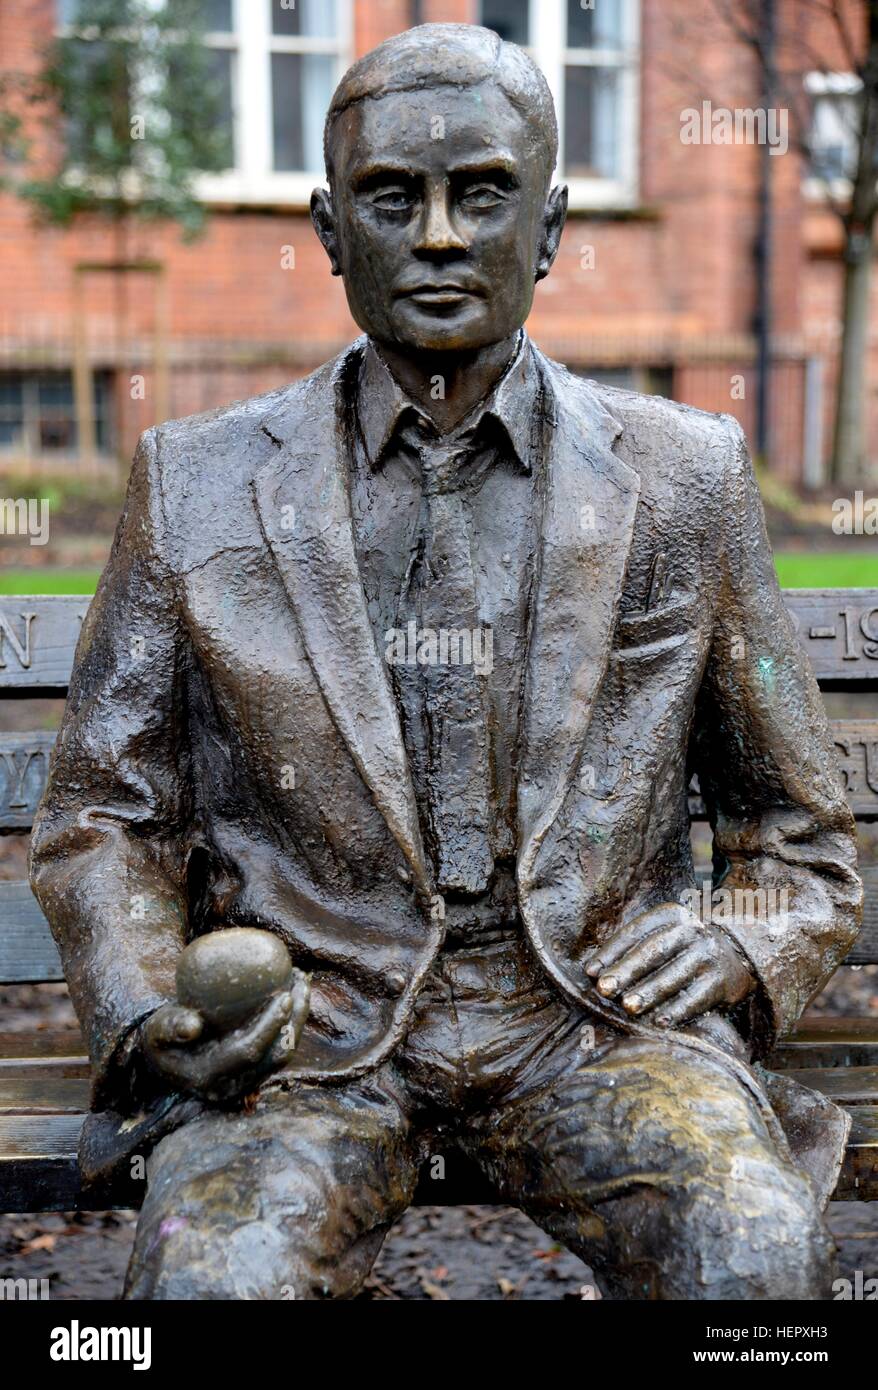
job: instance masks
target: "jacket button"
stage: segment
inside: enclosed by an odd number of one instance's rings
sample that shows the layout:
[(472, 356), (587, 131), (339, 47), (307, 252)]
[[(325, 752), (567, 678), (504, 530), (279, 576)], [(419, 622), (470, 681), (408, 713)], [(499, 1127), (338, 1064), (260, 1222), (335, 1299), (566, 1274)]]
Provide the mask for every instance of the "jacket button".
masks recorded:
[(403, 994), (406, 987), (406, 980), (404, 975), (400, 972), (393, 971), (387, 977), (387, 987), (392, 997), (399, 997)]

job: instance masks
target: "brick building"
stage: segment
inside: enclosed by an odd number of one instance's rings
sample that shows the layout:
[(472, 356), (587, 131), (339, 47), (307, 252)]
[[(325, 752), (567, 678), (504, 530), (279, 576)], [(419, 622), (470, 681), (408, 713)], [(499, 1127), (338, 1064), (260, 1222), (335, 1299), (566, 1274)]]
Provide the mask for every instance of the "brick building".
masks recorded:
[[(539, 289), (529, 329), (541, 346), (575, 370), (737, 414), (751, 435), (754, 427), (760, 148), (745, 137), (732, 144), (686, 142), (681, 136), (683, 112), (757, 107), (761, 85), (750, 51), (722, 26), (714, 0), (204, 0), (208, 43), (227, 93), (235, 167), (201, 180), (200, 193), (212, 209), (207, 233), (188, 245), (173, 226), (136, 225), (127, 254), (160, 261), (166, 269), (171, 416), (206, 409), (273, 386), (324, 361), (355, 334), (339, 280), (334, 280), (307, 217), (308, 194), (319, 180), (322, 115), (336, 79), (354, 57), (415, 21), (483, 22), (529, 47), (554, 88), (561, 127), (561, 176), (570, 184), (572, 212), (556, 267)], [(99, 219), (83, 219), (67, 232), (37, 225), (24, 202), (0, 195), (0, 468), (52, 467), (76, 457), (77, 437), (72, 401), (73, 291), (76, 265), (114, 259), (110, 233)], [(780, 477), (818, 481), (826, 457), (841, 303), (840, 229), (794, 148), (770, 158), (773, 215), (770, 459)], [(100, 450), (125, 452), (156, 415), (152, 336), (157, 307), (154, 276), (129, 276), (129, 331), (124, 344), (115, 343), (112, 276), (93, 275), (84, 281)], [(32, 71), (50, 34), (75, 20), (76, 0), (0, 0), (0, 69)], [(812, 47), (840, 78), (813, 85), (826, 151), (843, 175), (846, 154), (836, 109), (845, 100), (844, 59), (807, 0), (778, 0), (781, 25), (812, 26)], [(873, 332), (870, 350), (869, 457), (878, 456), (878, 343)], [(113, 391), (118, 374), (144, 378), (143, 391)]]

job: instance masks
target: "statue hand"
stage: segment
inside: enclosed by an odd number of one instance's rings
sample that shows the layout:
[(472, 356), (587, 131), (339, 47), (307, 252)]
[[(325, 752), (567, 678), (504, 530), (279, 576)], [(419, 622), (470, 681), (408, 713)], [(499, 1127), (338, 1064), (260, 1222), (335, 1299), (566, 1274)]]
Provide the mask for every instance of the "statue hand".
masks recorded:
[(703, 923), (687, 908), (673, 901), (643, 913), (604, 941), (586, 967), (588, 975), (597, 981), (597, 991), (608, 999), (619, 995), (622, 1007), (633, 1017), (647, 1016), (647, 1021), (664, 1027), (678, 1027), (714, 1008), (736, 1004), (750, 994), (756, 982), (743, 957), (721, 927)]
[(219, 1036), (202, 1041), (206, 1022), (197, 1010), (177, 1004), (167, 1004), (156, 1010), (141, 1027), (141, 1048), (151, 1066), (179, 1090), (191, 1092), (212, 1100), (230, 1100), (253, 1090), (264, 1077), (286, 1064), (294, 1052), (308, 1012), (310, 981), (299, 973), (292, 990), (270, 997), (253, 1017)]

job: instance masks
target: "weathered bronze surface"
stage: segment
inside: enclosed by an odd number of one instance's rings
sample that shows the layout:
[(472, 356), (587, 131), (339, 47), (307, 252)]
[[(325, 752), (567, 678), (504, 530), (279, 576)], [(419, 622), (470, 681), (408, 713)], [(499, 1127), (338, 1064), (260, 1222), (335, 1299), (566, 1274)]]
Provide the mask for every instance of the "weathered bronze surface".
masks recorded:
[[(456, 1143), (481, 1165), (503, 1195), (593, 1264), (606, 1293), (618, 1298), (821, 1298), (829, 1283), (832, 1245), (819, 1211), (835, 1184), (847, 1124), (835, 1106), (758, 1066), (851, 947), (862, 907), (852, 828), (817, 689), (780, 598), (744, 436), (732, 419), (582, 381), (542, 355), (522, 332), (537, 281), (550, 272), (565, 221), (566, 191), (551, 186), (557, 134), (547, 86), (523, 52), (472, 26), (423, 26), (387, 43), (354, 66), (337, 89), (326, 128), (329, 190), (314, 193), (313, 222), (366, 336), (308, 379), (213, 414), (165, 424), (142, 437), (112, 555), (84, 624), (67, 709), (32, 842), (32, 885), (53, 928), (94, 1062), (96, 1117), (82, 1150), (92, 1176), (124, 1158), (126, 1134), (153, 1155), (127, 1290), (131, 1298), (343, 1298), (359, 1290), (389, 1226), (410, 1201), (420, 1164)], [(271, 972), (256, 1015), (234, 1020), (178, 1002), (175, 976), (188, 942), (242, 927), (274, 932), (312, 984), (284, 990)], [(725, 895), (705, 922), (693, 910), (687, 792), (694, 770), (714, 828), (716, 880)]]

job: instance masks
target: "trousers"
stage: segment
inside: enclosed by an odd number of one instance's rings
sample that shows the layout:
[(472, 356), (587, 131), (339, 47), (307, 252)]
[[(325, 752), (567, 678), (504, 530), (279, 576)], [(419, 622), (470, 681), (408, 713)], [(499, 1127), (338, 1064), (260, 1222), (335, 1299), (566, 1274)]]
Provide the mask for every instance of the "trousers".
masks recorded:
[(388, 1231), (411, 1202), (421, 1163), (455, 1143), (485, 1171), (502, 1201), (516, 1206), (593, 1268), (604, 1297), (617, 1299), (812, 1300), (828, 1296), (835, 1251), (810, 1180), (767, 1126), (762, 1111), (741, 1081), (718, 1061), (685, 1047), (673, 1033), (655, 1040), (623, 1036), (561, 997), (519, 937), (441, 954), (419, 998), (407, 1036), (388, 1061), (365, 1077), (336, 1084), (296, 1082), (288, 1089), (265, 1087), (250, 1110), (210, 1109), (159, 1142), (148, 1160), (148, 1184), (124, 1289), (127, 1299), (351, 1299), (363, 1286)]

